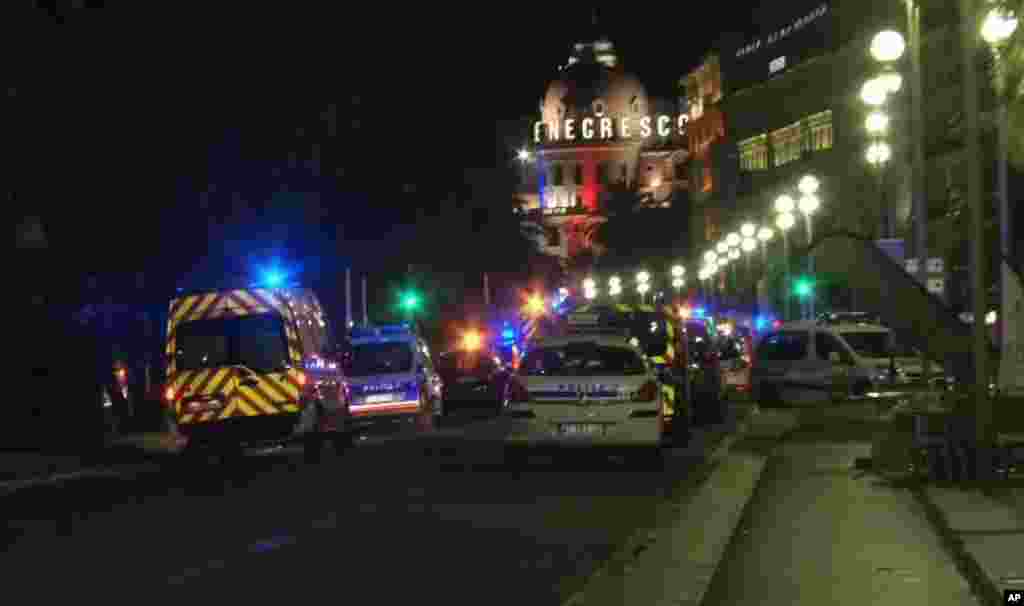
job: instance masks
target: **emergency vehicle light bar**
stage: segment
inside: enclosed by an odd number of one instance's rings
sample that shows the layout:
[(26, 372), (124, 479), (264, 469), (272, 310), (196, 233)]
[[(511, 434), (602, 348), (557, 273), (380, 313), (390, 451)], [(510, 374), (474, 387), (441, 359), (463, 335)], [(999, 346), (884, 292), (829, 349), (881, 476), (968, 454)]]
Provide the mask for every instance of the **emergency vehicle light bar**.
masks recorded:
[(410, 325), (406, 323), (396, 324), (372, 326), (363, 326), (353, 327), (350, 332), (351, 338), (368, 338), (386, 336), (396, 336), (411, 335), (415, 334), (414, 328)]

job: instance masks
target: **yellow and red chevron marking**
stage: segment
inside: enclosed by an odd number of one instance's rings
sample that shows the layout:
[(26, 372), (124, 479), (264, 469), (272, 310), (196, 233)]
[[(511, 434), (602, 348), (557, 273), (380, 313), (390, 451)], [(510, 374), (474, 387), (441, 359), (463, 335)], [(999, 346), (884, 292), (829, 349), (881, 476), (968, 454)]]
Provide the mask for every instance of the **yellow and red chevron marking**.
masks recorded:
[(177, 327), (186, 322), (223, 317), (268, 313), (276, 313), (283, 318), (285, 327), (291, 361), (296, 364), (302, 364), (302, 349), (291, 308), (283, 295), (267, 289), (239, 289), (235, 290), (213, 292), (183, 297), (171, 301), (168, 322), (167, 340), (165, 352), (168, 357), (169, 370), (174, 371), (175, 334)]
[[(171, 384), (178, 394), (175, 410), (179, 422), (184, 424), (222, 420), (232, 417), (248, 417), (289, 413), (300, 412), (300, 389), (296, 371), (291, 371), (281, 380), (272, 377), (257, 375), (246, 375), (258, 381), (255, 385), (239, 385), (237, 372), (233, 367), (183, 372), (173, 378)], [(199, 395), (218, 395), (222, 396), (226, 403), (223, 408), (214, 411), (188, 412), (183, 409), (183, 398)]]

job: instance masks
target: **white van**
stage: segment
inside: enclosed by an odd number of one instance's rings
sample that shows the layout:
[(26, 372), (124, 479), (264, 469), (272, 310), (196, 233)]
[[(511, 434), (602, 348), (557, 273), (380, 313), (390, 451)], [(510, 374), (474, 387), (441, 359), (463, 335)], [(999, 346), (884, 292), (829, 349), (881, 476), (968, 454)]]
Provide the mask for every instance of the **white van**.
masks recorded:
[(756, 347), (751, 373), (753, 394), (757, 401), (764, 403), (779, 402), (796, 403), (805, 402), (838, 401), (850, 395), (862, 395), (889, 383), (891, 378), (889, 354), (892, 350), (891, 330), (883, 326), (866, 324), (831, 324), (812, 321), (799, 321), (785, 324), (760, 338)]

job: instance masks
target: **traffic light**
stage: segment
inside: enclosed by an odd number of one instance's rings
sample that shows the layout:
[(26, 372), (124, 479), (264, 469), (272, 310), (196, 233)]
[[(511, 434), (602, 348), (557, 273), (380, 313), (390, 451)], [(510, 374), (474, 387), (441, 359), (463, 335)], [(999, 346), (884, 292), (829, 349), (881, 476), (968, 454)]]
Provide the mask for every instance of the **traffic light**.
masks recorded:
[(414, 291), (409, 291), (402, 294), (400, 304), (403, 310), (410, 312), (416, 311), (420, 306), (421, 303), (419, 294)]
[(794, 294), (801, 298), (806, 298), (812, 295), (814, 290), (814, 284), (813, 280), (807, 277), (798, 277), (794, 283)]

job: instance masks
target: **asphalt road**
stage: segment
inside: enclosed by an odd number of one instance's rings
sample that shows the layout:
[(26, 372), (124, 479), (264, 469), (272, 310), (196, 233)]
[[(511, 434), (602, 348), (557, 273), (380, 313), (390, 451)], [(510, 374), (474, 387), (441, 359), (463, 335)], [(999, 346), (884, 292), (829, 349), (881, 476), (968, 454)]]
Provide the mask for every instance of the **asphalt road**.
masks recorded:
[(499, 423), (464, 417), (441, 435), (366, 439), (341, 458), (329, 454), (320, 465), (305, 465), (293, 450), (282, 450), (227, 463), (211, 460), (197, 476), (171, 467), (127, 477), (94, 479), (22, 491), (4, 499), (7, 549), (0, 560), (5, 594), (30, 596), (37, 602), (70, 597), (137, 603), (141, 599), (209, 601), (214, 596), (245, 603), (355, 599), (385, 604), (431, 601), (448, 604), (557, 604), (581, 586), (585, 577), (631, 536), (652, 523), (657, 504), (698, 484), (707, 465), (701, 455), (735, 427), (733, 422), (700, 434), (690, 448), (672, 452), (665, 471), (645, 470), (616, 459), (572, 456), (531, 459), (527, 465), (512, 467), (502, 461)]
[(701, 603), (707, 606), (759, 604), (814, 605), (908, 604), (961, 606), (978, 604), (941, 541), (908, 489), (857, 469), (856, 460), (871, 455), (872, 432), (878, 427), (862, 419), (870, 413), (871, 406), (836, 406), (836, 416), (828, 417), (806, 410), (799, 429), (775, 446), (745, 513)]

